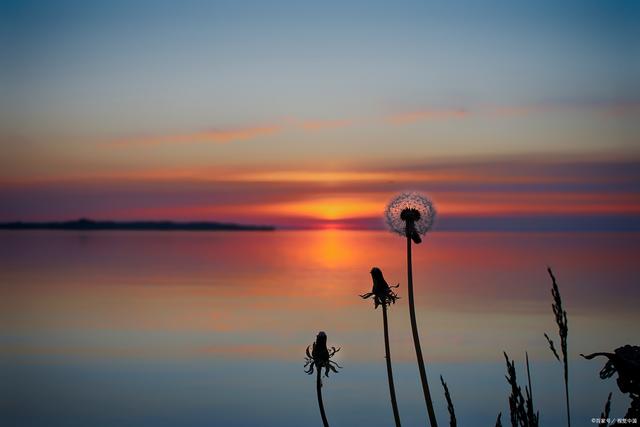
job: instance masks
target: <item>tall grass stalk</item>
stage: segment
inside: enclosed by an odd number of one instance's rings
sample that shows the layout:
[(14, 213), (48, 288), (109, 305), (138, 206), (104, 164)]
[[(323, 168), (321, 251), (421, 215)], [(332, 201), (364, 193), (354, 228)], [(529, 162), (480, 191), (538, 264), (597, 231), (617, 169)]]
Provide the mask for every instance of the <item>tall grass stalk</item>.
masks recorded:
[(522, 392), (522, 388), (518, 385), (515, 366), (515, 362), (510, 360), (507, 354), (504, 352), (507, 368), (507, 381), (511, 387), (511, 392), (509, 397), (510, 419), (513, 427), (539, 427), (539, 414), (534, 412), (532, 396), (529, 388), (525, 387), (526, 399)]
[(441, 374), (440, 378), (441, 382), (444, 389), (445, 398), (447, 403), (447, 409), (449, 413), (450, 417), (450, 427), (457, 427), (457, 421), (455, 413), (455, 409), (452, 401), (448, 387)]
[[(548, 272), (552, 280), (552, 287), (551, 291), (553, 299), (552, 308), (558, 329), (558, 333), (560, 338), (560, 346), (562, 355), (563, 373), (565, 392), (565, 398), (567, 418), (567, 426), (571, 427), (570, 403), (569, 386), (568, 351), (567, 347), (568, 329), (567, 312), (563, 309), (562, 300), (555, 276), (549, 267)], [(556, 359), (561, 360), (552, 341), (546, 333), (545, 336)]]
[(527, 399), (526, 398), (527, 408), (527, 416), (530, 420), (534, 420), (537, 424), (539, 418), (539, 414), (534, 414), (534, 407), (532, 387), (529, 360), (528, 356), (528, 352), (525, 352), (526, 365), (528, 384), (528, 389), (526, 389)]
[[(600, 417), (601, 420), (606, 420), (609, 418), (611, 406), (611, 401), (612, 393), (610, 392), (607, 399), (604, 410), (601, 414)], [(604, 421), (603, 424), (608, 425), (608, 421)]]
[(525, 356), (527, 372), (528, 383), (530, 396), (531, 396), (531, 401), (533, 404), (533, 396), (531, 379), (530, 370), (529, 360), (528, 356), (528, 352), (525, 352)]

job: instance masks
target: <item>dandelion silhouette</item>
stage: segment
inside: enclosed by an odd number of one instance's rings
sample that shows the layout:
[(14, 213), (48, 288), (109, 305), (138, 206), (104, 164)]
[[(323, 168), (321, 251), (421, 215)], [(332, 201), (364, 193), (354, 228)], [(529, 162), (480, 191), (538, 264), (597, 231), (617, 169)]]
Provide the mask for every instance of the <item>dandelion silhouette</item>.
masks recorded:
[(421, 243), (421, 236), (431, 229), (435, 218), (436, 212), (432, 202), (430, 199), (417, 193), (411, 192), (401, 194), (393, 199), (387, 206), (385, 213), (387, 224), (391, 230), (403, 236), (411, 238), (417, 244)]
[(605, 352), (600, 352), (587, 355), (580, 354), (586, 359), (590, 360), (596, 357), (601, 356), (607, 357), (608, 361), (599, 373), (601, 379), (611, 378), (616, 372), (618, 374), (617, 383), (619, 388), (622, 393), (628, 393), (632, 399), (631, 404), (625, 416), (626, 419), (640, 418), (640, 346), (625, 345), (616, 349), (613, 353)]
[(412, 269), (411, 246), (412, 241), (417, 244), (422, 242), (421, 236), (430, 230), (433, 224), (436, 213), (433, 203), (430, 199), (415, 192), (402, 193), (390, 201), (385, 212), (386, 222), (392, 231), (406, 237), (408, 292), (409, 310), (413, 339), (423, 392), (431, 427), (437, 427), (437, 422), (430, 393), (419, 337), (415, 312)]
[[(307, 347), (304, 368), (309, 367), (305, 372), (310, 375), (313, 374), (315, 368), (317, 372), (316, 385), (317, 395), (319, 407), (323, 423), (325, 427), (329, 426), (325, 412), (323, 403), (321, 390), (322, 386), (321, 373), (322, 369), (325, 369), (325, 376), (328, 377), (330, 371), (337, 373), (337, 368), (342, 368), (335, 362), (330, 360), (341, 348), (330, 347), (330, 350), (327, 346), (327, 336), (325, 332), (320, 331), (317, 336), (315, 341), (312, 345)], [(311, 346), (311, 352), (308, 350)]]
[(397, 403), (393, 378), (389, 341), (387, 310), (388, 304), (394, 304), (399, 297), (395, 294), (391, 288), (396, 288), (400, 285), (393, 286), (389, 286), (384, 277), (381, 270), (377, 267), (373, 267), (370, 273), (372, 277), (373, 283), (372, 291), (359, 296), (364, 299), (374, 297), (374, 309), (381, 305), (383, 314), (383, 327), (385, 347), (385, 353), (391, 402), (396, 426), (401, 426)]

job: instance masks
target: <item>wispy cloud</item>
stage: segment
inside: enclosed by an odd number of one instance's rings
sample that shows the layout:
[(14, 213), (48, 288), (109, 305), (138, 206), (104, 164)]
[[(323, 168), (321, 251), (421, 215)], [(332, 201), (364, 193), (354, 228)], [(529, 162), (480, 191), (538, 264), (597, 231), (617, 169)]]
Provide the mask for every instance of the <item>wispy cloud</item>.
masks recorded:
[(421, 121), (442, 119), (459, 118), (463, 118), (468, 116), (471, 114), (468, 110), (462, 109), (427, 109), (421, 110), (407, 112), (391, 115), (385, 118), (387, 122), (398, 125), (408, 124)]
[(632, 114), (636, 114), (640, 112), (640, 101), (630, 101), (624, 102), (612, 103), (603, 107), (604, 110), (607, 114), (617, 116), (622, 116)]
[(178, 134), (160, 135), (154, 135), (134, 137), (122, 138), (111, 141), (114, 145), (150, 145), (174, 143), (226, 143), (234, 141), (247, 140), (278, 133), (283, 130), (283, 126), (275, 124), (268, 124), (270, 125), (244, 127), (225, 129), (217, 129)]
[(302, 122), (301, 125), (302, 129), (309, 131), (315, 131), (327, 129), (343, 128), (344, 127), (350, 126), (354, 123), (352, 120), (344, 119), (337, 119), (333, 120), (307, 120)]
[(511, 105), (487, 105), (470, 108), (446, 108), (430, 107), (380, 116), (362, 117), (357, 120), (348, 117), (328, 119), (301, 119), (291, 118), (260, 125), (249, 125), (232, 128), (218, 128), (183, 133), (140, 135), (114, 139), (109, 141), (109, 145), (120, 145), (124, 146), (141, 145), (204, 143), (226, 143), (265, 137), (289, 130), (298, 129), (308, 132), (346, 128), (357, 124), (365, 126), (378, 123), (400, 126), (423, 122), (476, 117), (493, 118), (506, 118), (548, 113), (560, 110), (580, 110), (598, 112), (609, 115), (622, 116), (640, 111), (640, 102), (621, 101), (619, 102), (554, 102), (535, 104)]
[[(343, 128), (352, 126), (357, 122), (349, 118), (338, 118), (334, 119), (307, 119), (303, 120), (293, 119), (283, 120), (279, 122), (261, 125), (251, 125), (233, 128), (225, 128), (179, 133), (142, 135), (137, 135), (119, 138), (108, 141), (108, 145), (125, 146), (173, 144), (208, 143), (223, 144), (238, 141), (255, 139), (269, 136), (293, 129), (300, 129), (306, 132), (316, 132), (326, 130)], [(412, 123), (418, 121), (434, 119), (457, 118), (464, 117), (470, 113), (465, 110), (422, 110), (392, 115), (382, 119), (385, 122), (400, 125)], [(379, 122), (376, 118), (358, 120), (363, 124)]]
[(521, 116), (525, 116), (537, 113), (541, 113), (546, 112), (553, 108), (549, 106), (539, 105), (532, 105), (510, 106), (506, 106), (489, 107), (483, 108), (483, 113), (487, 116), (508, 117)]
[(295, 128), (310, 132), (348, 127), (355, 123), (348, 119), (317, 120), (313, 119), (301, 120), (290, 119), (281, 122), (261, 125), (251, 125), (242, 127), (214, 129), (209, 130), (180, 133), (132, 136), (110, 140), (108, 145), (119, 145), (123, 146), (140, 145), (177, 144), (202, 143), (216, 143), (221, 144), (270, 136), (287, 130)]
[(395, 125), (404, 125), (418, 122), (459, 118), (482, 117), (490, 118), (495, 117), (515, 117), (549, 113), (561, 111), (581, 111), (620, 116), (640, 113), (640, 101), (615, 100), (613, 101), (562, 101), (515, 105), (482, 105), (471, 108), (445, 109), (437, 108), (426, 108), (394, 114), (384, 117), (384, 121)]

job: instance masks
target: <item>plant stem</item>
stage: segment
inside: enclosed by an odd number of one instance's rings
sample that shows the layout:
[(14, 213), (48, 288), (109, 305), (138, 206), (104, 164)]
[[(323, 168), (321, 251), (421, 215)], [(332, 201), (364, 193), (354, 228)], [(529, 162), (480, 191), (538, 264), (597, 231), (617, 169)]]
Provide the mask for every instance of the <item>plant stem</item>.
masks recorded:
[(321, 389), (322, 387), (321, 374), (321, 370), (318, 366), (317, 369), (317, 379), (316, 383), (317, 393), (318, 402), (323, 423), (324, 427), (329, 427), (324, 408)]
[(430, 393), (427, 379), (426, 370), (422, 354), (416, 320), (414, 299), (413, 290), (412, 264), (411, 247), (411, 238), (407, 235), (407, 261), (408, 283), (408, 293), (410, 317), (413, 338), (418, 366), (426, 405), (429, 417), (431, 427), (437, 427), (437, 422)]
[(529, 391), (529, 395), (533, 406), (533, 396), (531, 380), (530, 371), (529, 361), (528, 356), (528, 352), (525, 352), (526, 360), (527, 375), (528, 379)]
[(382, 304), (384, 337), (386, 361), (388, 377), (389, 388), (392, 407), (396, 426), (400, 427), (401, 425), (399, 413), (397, 405), (393, 376), (389, 341), (388, 324), (387, 312), (387, 308), (386, 304)]
[(564, 371), (565, 391), (566, 403), (567, 417), (567, 421), (568, 427), (571, 427), (570, 416), (569, 391), (568, 384), (568, 365), (567, 360), (565, 354), (564, 365)]

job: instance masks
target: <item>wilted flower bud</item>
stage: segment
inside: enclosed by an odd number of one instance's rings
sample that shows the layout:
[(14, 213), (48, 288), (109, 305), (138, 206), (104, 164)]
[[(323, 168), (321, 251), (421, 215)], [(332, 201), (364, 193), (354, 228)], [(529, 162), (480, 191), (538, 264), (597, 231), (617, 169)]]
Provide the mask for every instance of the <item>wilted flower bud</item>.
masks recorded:
[[(321, 331), (317, 335), (316, 340), (312, 345), (307, 347), (306, 352), (305, 364), (304, 366), (309, 368), (305, 372), (311, 375), (314, 371), (314, 367), (320, 370), (325, 367), (325, 376), (328, 376), (330, 370), (337, 373), (337, 368), (341, 368), (339, 365), (330, 359), (341, 349), (339, 348), (331, 347), (330, 350), (327, 346), (327, 336), (325, 332)], [(311, 346), (311, 352), (308, 350)]]

